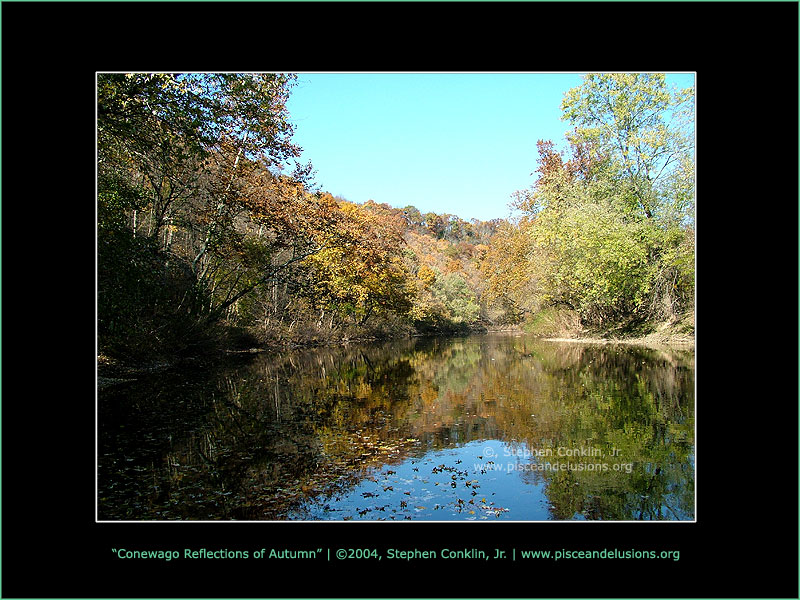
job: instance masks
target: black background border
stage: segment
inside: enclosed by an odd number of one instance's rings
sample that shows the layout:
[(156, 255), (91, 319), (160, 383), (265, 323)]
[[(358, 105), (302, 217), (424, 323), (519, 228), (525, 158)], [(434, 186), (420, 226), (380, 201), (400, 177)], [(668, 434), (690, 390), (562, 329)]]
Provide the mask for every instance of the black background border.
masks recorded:
[[(2, 597), (14, 597), (459, 597), (694, 597), (797, 597), (797, 397), (798, 5), (794, 3), (253, 3), (2, 3), (2, 8), (2, 244), (4, 341), (2, 403)], [(494, 523), (488, 524), (370, 523), (95, 523), (94, 451), (94, 72), (127, 70), (432, 71), (696, 71), (698, 99), (697, 322), (697, 523)], [(110, 548), (307, 548), (338, 547), (410, 548), (679, 549), (680, 561), (607, 561), (515, 562), (488, 570), (463, 561), (370, 562), (125, 561), (115, 558)], [(751, 307), (769, 324), (748, 321)], [(63, 269), (52, 266), (63, 255)]]

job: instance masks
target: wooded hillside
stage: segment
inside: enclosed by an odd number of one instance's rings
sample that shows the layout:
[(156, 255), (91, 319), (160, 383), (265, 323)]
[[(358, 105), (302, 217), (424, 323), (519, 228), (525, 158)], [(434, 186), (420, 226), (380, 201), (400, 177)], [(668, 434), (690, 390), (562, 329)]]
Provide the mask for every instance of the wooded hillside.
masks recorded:
[(311, 163), (297, 163), (301, 150), (292, 141), (293, 126), (285, 106), (296, 77), (283, 74), (99, 74), (98, 79), (97, 309), (99, 354), (120, 361), (139, 361), (285, 343), (323, 343), (336, 340), (463, 332), (501, 326), (533, 326), (553, 310), (566, 311), (578, 325), (605, 331), (678, 318), (694, 309), (694, 163), (692, 90), (668, 90), (663, 75), (591, 75), (564, 96), (563, 115), (573, 128), (566, 153), (558, 152), (553, 141), (540, 140), (535, 182), (530, 189), (516, 192), (513, 204), (517, 217), (511, 220), (467, 221), (451, 214), (421, 213), (411, 198), (404, 209), (371, 202), (356, 204), (315, 188)]

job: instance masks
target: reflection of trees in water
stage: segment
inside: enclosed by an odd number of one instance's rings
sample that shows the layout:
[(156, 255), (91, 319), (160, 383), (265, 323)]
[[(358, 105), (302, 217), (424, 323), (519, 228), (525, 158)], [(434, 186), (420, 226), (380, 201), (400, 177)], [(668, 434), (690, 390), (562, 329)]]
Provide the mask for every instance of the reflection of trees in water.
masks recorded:
[[(279, 519), (309, 496), (333, 497), (368, 477), (371, 469), (431, 450), (476, 440), (499, 439), (536, 449), (587, 445), (621, 452), (616, 461), (634, 462), (633, 473), (550, 472), (526, 471), (521, 475), (533, 483), (546, 483), (554, 518), (570, 518), (579, 513), (588, 518), (619, 519), (692, 517), (693, 473), (688, 459), (693, 443), (693, 371), (690, 358), (640, 348), (556, 344), (519, 337), (480, 336), (461, 339), (425, 339), (294, 352), (282, 357), (259, 356), (244, 366), (234, 366), (171, 389), (170, 399), (143, 389), (124, 398), (128, 406), (140, 406), (138, 411), (118, 413), (116, 418), (138, 423), (139, 435), (155, 423), (149, 443), (135, 446), (136, 434), (128, 438), (105, 435), (105, 447), (111, 456), (115, 445), (135, 454), (130, 465), (106, 462), (100, 465), (107, 475), (101, 488), (101, 518), (187, 518)], [(170, 400), (174, 415), (161, 423)], [(153, 418), (142, 418), (151, 409)]]
[[(518, 436), (531, 448), (593, 448), (603, 452), (602, 457), (558, 458), (549, 460), (562, 463), (605, 463), (608, 470), (529, 470), (525, 475), (533, 482), (546, 482), (554, 519), (569, 519), (579, 513), (590, 519), (684, 519), (693, 517), (694, 475), (690, 460), (693, 444), (693, 367), (687, 357), (663, 356), (664, 352), (635, 347), (582, 346), (577, 357), (574, 349), (569, 363), (560, 357), (546, 369), (540, 381), (548, 381), (550, 403), (540, 403), (540, 423)], [(631, 474), (624, 470), (627, 464), (633, 465)], [(540, 355), (544, 366), (550, 359)]]

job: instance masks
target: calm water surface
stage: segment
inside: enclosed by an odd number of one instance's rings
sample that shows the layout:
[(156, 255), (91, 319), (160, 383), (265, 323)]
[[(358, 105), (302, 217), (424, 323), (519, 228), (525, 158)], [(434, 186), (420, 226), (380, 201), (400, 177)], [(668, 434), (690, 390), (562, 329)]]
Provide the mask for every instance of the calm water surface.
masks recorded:
[(217, 369), (164, 374), (102, 391), (98, 395), (98, 515), (101, 520), (519, 520), (694, 520), (694, 353), (629, 346), (549, 342), (519, 335), (495, 334), (455, 339), (419, 339), (293, 352), (278, 356), (257, 355)]

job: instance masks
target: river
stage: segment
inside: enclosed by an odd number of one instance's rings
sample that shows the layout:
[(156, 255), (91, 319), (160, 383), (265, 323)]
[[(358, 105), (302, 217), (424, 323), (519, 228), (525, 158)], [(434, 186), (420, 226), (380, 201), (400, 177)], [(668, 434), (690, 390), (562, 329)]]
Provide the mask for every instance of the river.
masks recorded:
[(423, 338), (248, 356), (211, 369), (185, 369), (99, 390), (97, 401), (97, 518), (102, 521), (127, 520), (383, 520), (406, 521), (694, 520), (695, 439), (694, 352), (627, 345), (552, 342), (517, 334), (492, 334), (455, 338)]

